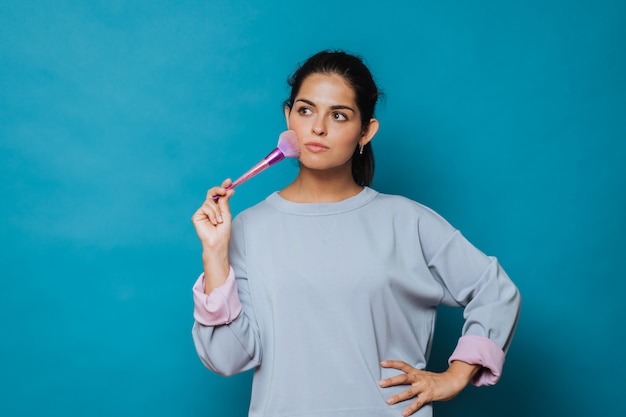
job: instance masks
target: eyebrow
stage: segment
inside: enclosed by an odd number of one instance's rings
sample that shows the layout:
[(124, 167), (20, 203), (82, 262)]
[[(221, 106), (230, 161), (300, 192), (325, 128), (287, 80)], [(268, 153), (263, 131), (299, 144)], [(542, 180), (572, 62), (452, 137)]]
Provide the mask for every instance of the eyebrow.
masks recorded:
[[(353, 112), (354, 113), (356, 113), (354, 109), (349, 106), (343, 105), (335, 105), (330, 107), (332, 108), (330, 109), (337, 110), (349, 110)], [(312, 102), (306, 99), (299, 99), (295, 101), (297, 102), (300, 101), (305, 103), (313, 107), (316, 107), (315, 103)]]

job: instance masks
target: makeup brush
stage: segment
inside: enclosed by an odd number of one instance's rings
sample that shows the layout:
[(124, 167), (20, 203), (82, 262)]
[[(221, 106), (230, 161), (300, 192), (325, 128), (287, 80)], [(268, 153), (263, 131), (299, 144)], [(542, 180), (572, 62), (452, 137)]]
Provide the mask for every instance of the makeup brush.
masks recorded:
[[(232, 189), (234, 188), (273, 165), (281, 161), (286, 158), (296, 158), (299, 156), (300, 152), (298, 141), (296, 134), (293, 130), (289, 130), (280, 134), (279, 137), (277, 147), (262, 160), (237, 179), (229, 186), (225, 189)], [(218, 200), (220, 196), (213, 196), (214, 201)]]

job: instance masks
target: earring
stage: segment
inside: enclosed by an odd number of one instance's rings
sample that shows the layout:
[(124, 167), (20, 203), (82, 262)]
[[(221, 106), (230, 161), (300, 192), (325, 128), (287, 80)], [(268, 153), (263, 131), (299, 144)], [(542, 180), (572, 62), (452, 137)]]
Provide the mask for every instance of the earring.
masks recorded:
[(362, 155), (363, 153), (364, 146), (365, 145), (361, 144), (359, 146), (359, 154)]

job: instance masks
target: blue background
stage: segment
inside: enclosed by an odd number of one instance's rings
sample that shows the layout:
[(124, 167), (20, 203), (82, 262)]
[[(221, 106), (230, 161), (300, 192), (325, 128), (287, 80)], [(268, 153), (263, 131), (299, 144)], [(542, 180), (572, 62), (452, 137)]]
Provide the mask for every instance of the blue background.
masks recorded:
[[(469, 387), (454, 401), (436, 405), (437, 415), (502, 416), (604, 415), (621, 405), (626, 363), (618, 341), (625, 337), (624, 270), (626, 119), (626, 3), (621, 1), (382, 1), (348, 0), (340, 2), (154, 1), (1, 1), (0, 6), (0, 386), (0, 416), (246, 416), (250, 374), (225, 379), (202, 368), (191, 342), (192, 307), (191, 286), (201, 269), (200, 248), (189, 219), (210, 187), (228, 176), (237, 177), (271, 150), (284, 126), (281, 104), (288, 92), (285, 81), (298, 62), (322, 48), (340, 48), (363, 55), (387, 95), (378, 112), (382, 127), (374, 143), (378, 166), (374, 187), (383, 192), (404, 194), (437, 210), (486, 253), (496, 255), (523, 292), (523, 314), (499, 385), (487, 388)], [(236, 213), (290, 182), (298, 168), (285, 161), (240, 187), (232, 206)], [(442, 310), (430, 368), (441, 369), (457, 338), (461, 321), (459, 310)]]

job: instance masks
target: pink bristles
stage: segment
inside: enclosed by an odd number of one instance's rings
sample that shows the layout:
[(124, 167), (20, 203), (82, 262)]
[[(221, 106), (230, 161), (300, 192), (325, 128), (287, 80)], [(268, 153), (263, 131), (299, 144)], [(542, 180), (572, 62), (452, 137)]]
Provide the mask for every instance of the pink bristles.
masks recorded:
[(300, 150), (297, 137), (295, 131), (289, 130), (282, 133), (279, 137), (277, 148), (281, 151), (286, 158), (297, 158), (300, 154)]

